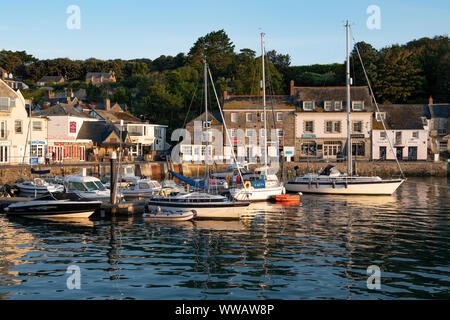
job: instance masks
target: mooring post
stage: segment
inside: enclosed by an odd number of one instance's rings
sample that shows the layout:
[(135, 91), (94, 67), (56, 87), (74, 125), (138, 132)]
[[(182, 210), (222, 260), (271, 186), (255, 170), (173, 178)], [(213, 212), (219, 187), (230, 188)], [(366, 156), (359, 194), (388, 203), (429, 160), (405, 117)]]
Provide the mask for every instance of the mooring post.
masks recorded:
[(115, 205), (116, 203), (116, 194), (117, 190), (116, 177), (117, 173), (116, 166), (117, 154), (113, 150), (110, 155), (110, 201), (111, 205)]

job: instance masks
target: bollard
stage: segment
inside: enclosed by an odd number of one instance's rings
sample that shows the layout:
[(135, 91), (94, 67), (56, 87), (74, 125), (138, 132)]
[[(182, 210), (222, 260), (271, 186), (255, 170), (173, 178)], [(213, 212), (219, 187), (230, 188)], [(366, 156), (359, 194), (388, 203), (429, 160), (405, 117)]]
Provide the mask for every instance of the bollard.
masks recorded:
[(115, 205), (116, 203), (116, 196), (117, 190), (116, 177), (117, 173), (116, 166), (117, 154), (113, 150), (110, 155), (110, 201), (111, 205)]

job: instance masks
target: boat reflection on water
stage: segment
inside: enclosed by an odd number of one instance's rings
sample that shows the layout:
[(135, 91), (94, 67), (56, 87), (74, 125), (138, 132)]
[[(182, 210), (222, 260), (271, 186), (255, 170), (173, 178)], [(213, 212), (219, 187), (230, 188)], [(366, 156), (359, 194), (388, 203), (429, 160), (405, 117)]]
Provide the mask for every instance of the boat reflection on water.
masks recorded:
[(332, 201), (332, 202), (336, 201), (340, 203), (346, 203), (350, 205), (366, 206), (371, 207), (386, 207), (395, 206), (399, 204), (395, 196), (357, 196), (335, 195), (304, 195), (302, 199), (315, 199), (319, 198), (325, 201)]

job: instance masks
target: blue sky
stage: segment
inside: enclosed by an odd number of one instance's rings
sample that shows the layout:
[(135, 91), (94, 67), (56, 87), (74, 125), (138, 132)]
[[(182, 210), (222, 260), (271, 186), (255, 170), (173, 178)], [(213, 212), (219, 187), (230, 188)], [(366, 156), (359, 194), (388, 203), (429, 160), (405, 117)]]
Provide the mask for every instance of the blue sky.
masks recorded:
[[(378, 49), (396, 43), (402, 44), (408, 41), (426, 36), (448, 35), (450, 28), (450, 0), (410, 0), (406, 1), (392, 0), (324, 0), (320, 1), (286, 0), (257, 1), (251, 0), (206, 1), (202, 0), (145, 1), (133, 0), (122, 1), (86, 0), (23, 0), (19, 1), (2, 1), (0, 18), (0, 49), (15, 50), (25, 50), (40, 59), (62, 57), (81, 59), (92, 57), (103, 59), (117, 58), (128, 59), (144, 57), (154, 59), (161, 55), (175, 55), (181, 52), (187, 53), (197, 38), (215, 30), (224, 29), (236, 46), (236, 51), (248, 47), (260, 53), (260, 32), (266, 33), (266, 50), (274, 49), (281, 53), (288, 53), (291, 57), (292, 65), (343, 62), (345, 58), (345, 19), (350, 21), (356, 40), (368, 42)], [(370, 15), (365, 12), (369, 5), (378, 5), (381, 13), (381, 30), (369, 30), (365, 24)], [(65, 12), (70, 5), (78, 5), (81, 11), (81, 29), (69, 30), (65, 24), (70, 15)]]

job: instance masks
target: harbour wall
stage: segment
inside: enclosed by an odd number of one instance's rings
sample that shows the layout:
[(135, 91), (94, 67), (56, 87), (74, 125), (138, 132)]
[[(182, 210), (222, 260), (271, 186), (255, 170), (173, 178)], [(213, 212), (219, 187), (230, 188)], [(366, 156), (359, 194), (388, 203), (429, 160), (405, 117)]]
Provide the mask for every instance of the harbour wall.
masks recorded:
[[(134, 166), (134, 171), (136, 176), (145, 176), (157, 180), (169, 178), (168, 169), (175, 171), (189, 177), (203, 177), (205, 174), (205, 166), (201, 164), (192, 164), (172, 165), (165, 162), (132, 162), (122, 164), (125, 166)], [(78, 174), (81, 168), (86, 168), (88, 175), (104, 177), (110, 177), (110, 171), (109, 162), (101, 163), (88, 163), (66, 164), (40, 165), (34, 168), (37, 170), (45, 170), (50, 169), (50, 176), (64, 176), (72, 174)], [(450, 171), (450, 162), (402, 162), (401, 167), (406, 177), (423, 176), (447, 176)], [(356, 174), (361, 175), (388, 177), (399, 175), (400, 172), (396, 162), (382, 161), (362, 161), (356, 163)], [(324, 168), (329, 164), (337, 166), (342, 172), (346, 172), (346, 162), (292, 162), (283, 164), (284, 177), (290, 177), (311, 172), (317, 172)], [(31, 171), (29, 166), (14, 166), (2, 165), (0, 168), (0, 185), (7, 184), (14, 184), (19, 177), (27, 180), (38, 175), (31, 175)], [(228, 164), (214, 164), (210, 166), (212, 172), (224, 172), (227, 168)], [(254, 169), (258, 165), (250, 165), (249, 169)]]

